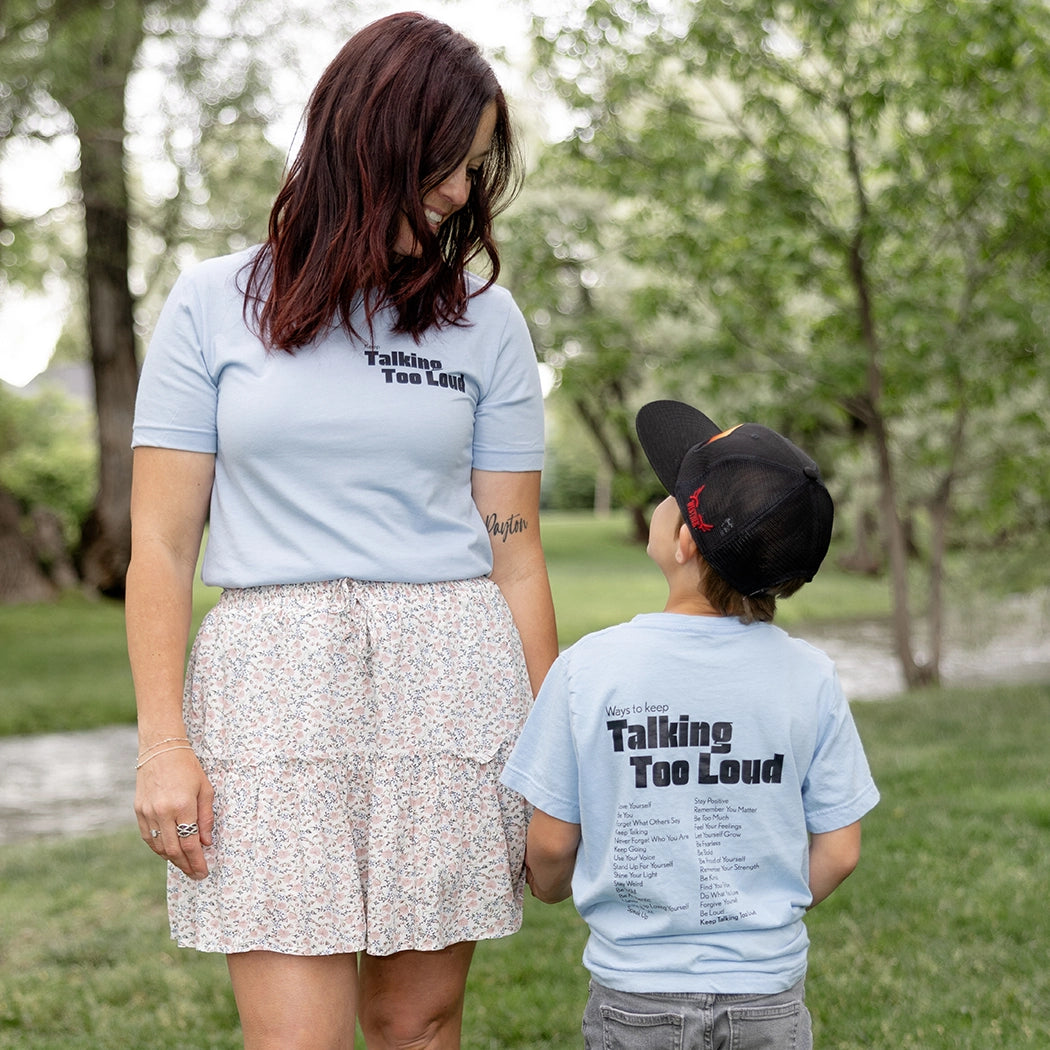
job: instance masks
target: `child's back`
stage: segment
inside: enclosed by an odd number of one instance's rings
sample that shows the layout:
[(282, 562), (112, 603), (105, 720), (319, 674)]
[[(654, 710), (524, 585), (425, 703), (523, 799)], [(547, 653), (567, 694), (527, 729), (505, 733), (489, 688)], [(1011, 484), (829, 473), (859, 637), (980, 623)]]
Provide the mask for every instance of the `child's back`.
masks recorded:
[[(586, 637), (562, 654), (552, 668), (503, 778), (537, 807), (529, 839), (530, 883), (536, 896), (553, 901), (571, 893), (591, 932), (583, 959), (594, 980), (585, 1026), (589, 1045), (647, 1046), (655, 1025), (711, 1034), (734, 1014), (754, 1020), (771, 1047), (808, 1046), (808, 1017), (802, 1002), (808, 940), (803, 919), (806, 909), (831, 892), (852, 869), (859, 852), (859, 820), (879, 798), (830, 658), (769, 623), (779, 589), (788, 594), (815, 572), (827, 549), (831, 511), (786, 558), (791, 570), (759, 591), (747, 577), (755, 565), (738, 533), (719, 552), (708, 533), (752, 525), (756, 512), (705, 462), (698, 477), (687, 475), (699, 445), (733, 457), (744, 435), (711, 443), (705, 416), (696, 442), (690, 442), (693, 409), (660, 402), (647, 432), (640, 415), (639, 435), (665, 485), (676, 494), (654, 512), (648, 552), (669, 580), (667, 608)], [(803, 495), (820, 518), (827, 497), (819, 478), (801, 472)], [(668, 404), (674, 449), (653, 449), (653, 428), (666, 433)], [(702, 497), (709, 484), (722, 501), (716, 516)], [(749, 538), (748, 542), (767, 543), (768, 523)], [(760, 572), (778, 574), (768, 558)], [(807, 478), (822, 491), (809, 493)]]
[(587, 637), (565, 652), (552, 669), (535, 712), (537, 731), (526, 731), (508, 767), (510, 780), (539, 810), (583, 828), (572, 884), (574, 902), (592, 930), (583, 962), (600, 984), (640, 991), (742, 993), (790, 987), (805, 975), (807, 938), (802, 918), (810, 901), (806, 863), (809, 832), (830, 832), (854, 821), (877, 799), (830, 659), (771, 624), (742, 625), (738, 619), (654, 613)]

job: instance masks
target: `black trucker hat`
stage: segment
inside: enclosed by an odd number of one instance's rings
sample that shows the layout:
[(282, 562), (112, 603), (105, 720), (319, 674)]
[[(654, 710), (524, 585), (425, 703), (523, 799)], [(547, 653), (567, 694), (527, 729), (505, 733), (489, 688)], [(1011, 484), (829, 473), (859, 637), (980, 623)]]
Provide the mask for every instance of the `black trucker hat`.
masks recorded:
[(678, 401), (660, 400), (644, 405), (637, 415), (636, 428), (641, 445), (661, 483), (676, 500), (702, 557), (732, 586), (747, 597), (766, 593), (793, 579), (812, 580), (827, 552), (832, 532), (833, 504), (815, 462), (788, 440), (765, 426), (749, 422), (725, 431), (693, 407)]

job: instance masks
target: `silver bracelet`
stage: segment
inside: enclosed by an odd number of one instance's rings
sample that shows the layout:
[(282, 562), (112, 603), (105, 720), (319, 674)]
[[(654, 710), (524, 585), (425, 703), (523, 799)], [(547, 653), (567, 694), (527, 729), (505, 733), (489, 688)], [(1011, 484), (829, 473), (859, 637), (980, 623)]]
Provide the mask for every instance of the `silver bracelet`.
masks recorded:
[(137, 762), (134, 768), (137, 771), (154, 758), (169, 752), (177, 750), (193, 750), (192, 745), (187, 744), (180, 745), (156, 752)]
[(167, 743), (172, 743), (176, 742), (190, 744), (190, 739), (185, 736), (171, 738), (165, 738), (156, 742), (143, 750), (138, 754), (137, 759), (140, 760), (145, 756), (156, 749)]

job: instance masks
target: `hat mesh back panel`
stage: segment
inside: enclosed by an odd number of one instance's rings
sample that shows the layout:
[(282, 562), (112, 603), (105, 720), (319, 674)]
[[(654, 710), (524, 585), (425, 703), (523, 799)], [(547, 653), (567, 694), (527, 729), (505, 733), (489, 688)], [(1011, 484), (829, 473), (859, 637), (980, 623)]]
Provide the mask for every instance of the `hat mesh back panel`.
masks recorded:
[(824, 546), (820, 534), (822, 527), (814, 511), (812, 485), (795, 470), (783, 471), (783, 477), (777, 477), (777, 468), (768, 462), (755, 463), (737, 459), (720, 464), (712, 470), (705, 486), (704, 512), (713, 529), (706, 537), (704, 556), (729, 583), (744, 594), (753, 594), (795, 578), (808, 578), (815, 573), (823, 554), (815, 558), (814, 551)]

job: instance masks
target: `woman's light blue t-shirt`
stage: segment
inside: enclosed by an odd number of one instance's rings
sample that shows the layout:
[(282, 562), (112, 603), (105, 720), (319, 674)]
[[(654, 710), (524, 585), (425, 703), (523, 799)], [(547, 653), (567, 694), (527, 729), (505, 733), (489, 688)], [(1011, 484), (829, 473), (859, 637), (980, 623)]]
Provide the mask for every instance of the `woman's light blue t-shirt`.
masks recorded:
[(525, 321), (508, 292), (495, 286), (470, 300), (465, 324), (430, 331), (418, 344), (409, 335), (392, 333), (386, 315), (377, 318), (372, 344), (351, 340), (341, 328), (293, 354), (267, 350), (245, 322), (242, 270), (251, 259), (251, 250), (196, 265), (178, 280), (160, 316), (142, 369), (132, 444), (215, 454), (216, 458), (208, 541), (202, 576), (209, 585), (240, 587), (346, 578), (400, 582), (430, 582), (486, 576), (493, 566), (489, 533), (471, 497), (471, 471), (536, 471), (543, 460), (543, 411), (537, 363)]

